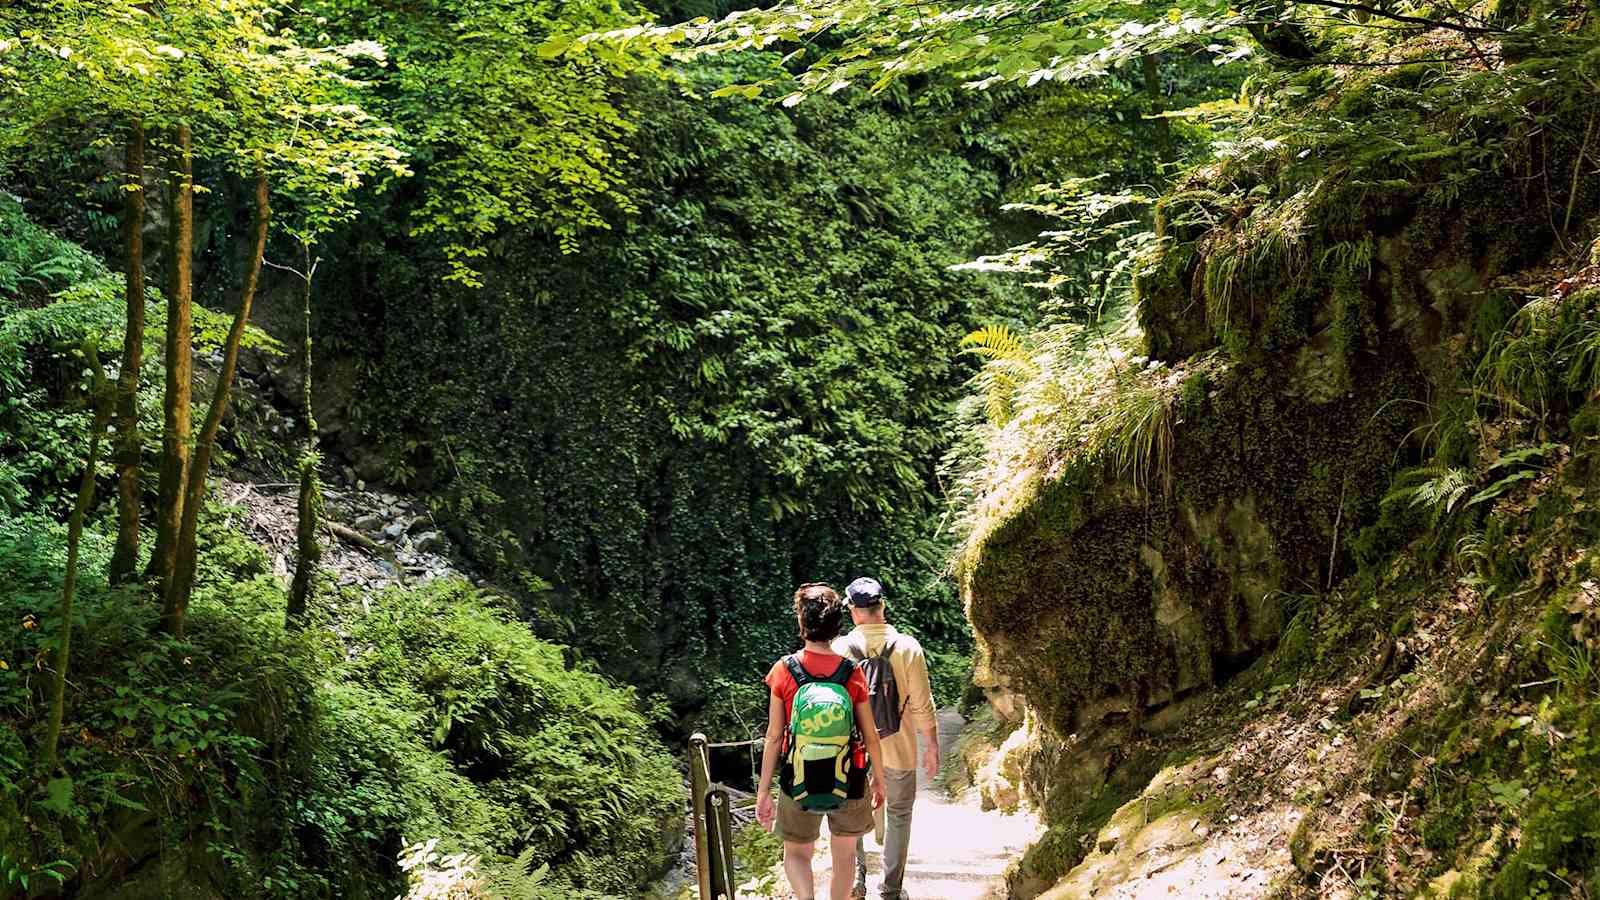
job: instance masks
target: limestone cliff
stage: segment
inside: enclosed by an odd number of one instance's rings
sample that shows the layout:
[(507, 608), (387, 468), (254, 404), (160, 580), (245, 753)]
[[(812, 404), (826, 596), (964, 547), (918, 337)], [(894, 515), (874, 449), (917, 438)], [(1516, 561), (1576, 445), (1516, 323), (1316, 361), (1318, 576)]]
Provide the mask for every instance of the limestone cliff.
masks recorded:
[[(1478, 60), (1464, 41), (1435, 33), (1403, 52), (1463, 47), (1465, 62), (1300, 70), (1279, 81), (1280, 121), (1181, 184), (1158, 203), (1154, 248), (1134, 278), (1139, 340), (1092, 390), (1054, 389), (1083, 399), (1057, 415), (1094, 428), (1039, 427), (1039, 417), (1009, 427), (1014, 453), (993, 452), (973, 531), (958, 565), (969, 616), (980, 639), (982, 683), (1027, 731), (1008, 745), (1012, 770), (1054, 826), (1013, 879), (1016, 895), (1083, 896), (1135, 896), (1160, 884), (1187, 897), (1328, 894), (1339, 877), (1382, 896), (1415, 893), (1450, 872), (1502, 897), (1533, 883), (1506, 874), (1531, 851), (1476, 817), (1537, 815), (1531, 807), (1484, 798), (1527, 761), (1477, 759), (1480, 787), (1427, 793), (1453, 727), (1481, 748), (1492, 721), (1543, 695), (1512, 690), (1501, 705), (1475, 702), (1531, 671), (1563, 683), (1535, 625), (1562, 633), (1589, 608), (1542, 613), (1583, 581), (1592, 532), (1581, 499), (1592, 478), (1593, 406), (1600, 260), (1589, 257), (1600, 199), (1592, 136), (1593, 38), (1532, 59), (1505, 48)], [(1420, 836), (1402, 863), (1393, 859), (1394, 828), (1465, 805), (1457, 823)], [(1584, 830), (1559, 855), (1573, 880), (1600, 872), (1600, 842)], [(1593, 714), (1587, 686), (1549, 701), (1570, 704), (1561, 732)], [(1259, 892), (1226, 873), (1224, 846), (1256, 876)], [(1342, 784), (1308, 774), (1305, 755), (1320, 751)], [(1517, 804), (1538, 795), (1532, 777), (1518, 780)], [(1324, 831), (1357, 846), (1330, 855)]]

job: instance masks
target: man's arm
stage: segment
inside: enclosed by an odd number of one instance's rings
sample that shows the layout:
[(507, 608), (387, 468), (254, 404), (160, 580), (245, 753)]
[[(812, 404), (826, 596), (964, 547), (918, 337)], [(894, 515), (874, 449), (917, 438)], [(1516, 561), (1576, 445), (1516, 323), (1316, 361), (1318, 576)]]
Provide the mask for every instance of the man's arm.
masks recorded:
[(906, 712), (922, 738), (922, 764), (929, 777), (935, 777), (939, 771), (940, 759), (937, 713), (931, 690), (931, 682), (922, 648), (917, 644), (907, 656), (905, 670), (907, 681)]
[(772, 795), (772, 783), (779, 761), (786, 722), (786, 715), (783, 703), (775, 692), (769, 692), (769, 719), (763, 749), (761, 770), (757, 795), (756, 817), (763, 827), (770, 831), (775, 817), (775, 810)]
[(856, 723), (872, 763), (870, 774), (872, 781), (872, 807), (876, 809), (882, 807), (886, 801), (886, 783), (880, 739), (872, 712), (870, 701), (855, 703)]

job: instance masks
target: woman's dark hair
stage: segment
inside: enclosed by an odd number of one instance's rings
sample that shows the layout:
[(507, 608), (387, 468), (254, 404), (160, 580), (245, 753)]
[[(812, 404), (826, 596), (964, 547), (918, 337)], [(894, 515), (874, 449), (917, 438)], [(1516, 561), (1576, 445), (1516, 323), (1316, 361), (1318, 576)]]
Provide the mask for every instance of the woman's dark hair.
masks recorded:
[(831, 641), (839, 635), (844, 618), (845, 610), (838, 594), (828, 585), (820, 583), (808, 583), (800, 586), (794, 595), (793, 602), (795, 611), (799, 620), (801, 635), (807, 641)]

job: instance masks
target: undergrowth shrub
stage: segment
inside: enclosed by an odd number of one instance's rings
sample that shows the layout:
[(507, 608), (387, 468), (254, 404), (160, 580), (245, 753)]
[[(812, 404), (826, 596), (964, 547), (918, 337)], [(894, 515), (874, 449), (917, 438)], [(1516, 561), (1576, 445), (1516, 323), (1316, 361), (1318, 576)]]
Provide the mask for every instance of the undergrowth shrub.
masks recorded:
[(1477, 373), (1478, 389), (1514, 413), (1531, 416), (1543, 423), (1552, 413), (1568, 413), (1600, 386), (1600, 289), (1579, 290), (1566, 297), (1553, 296), (1537, 299), (1522, 307), (1490, 342)]
[[(86, 457), (93, 377), (83, 361), (82, 347), (93, 344), (112, 382), (117, 379), (125, 316), (124, 281), (81, 248), (32, 224), (15, 201), (0, 193), (0, 510), (16, 513), (25, 506), (44, 507), (65, 518)], [(160, 440), (162, 383), (161, 351), (166, 304), (158, 289), (148, 288), (144, 364), (137, 398), (147, 471), (154, 471)], [(220, 347), (231, 324), (231, 316), (199, 306), (193, 308), (196, 351), (204, 355)], [(253, 326), (246, 331), (241, 345), (271, 354), (282, 352), (277, 342)]]
[(1541, 628), (1527, 639), (1526, 658), (1551, 676), (1554, 690), (1540, 701), (1530, 715), (1519, 716), (1502, 725), (1517, 736), (1505, 742), (1511, 748), (1505, 777), (1516, 789), (1498, 791), (1507, 813), (1517, 816), (1520, 838), (1487, 888), (1489, 896), (1500, 898), (1587, 896), (1600, 888), (1600, 749), (1600, 680), (1594, 664), (1600, 649), (1600, 599), (1591, 580), (1583, 580), (1553, 598)]
[(21, 204), (8, 194), (0, 191), (0, 315), (20, 307), (41, 302), (54, 290), (64, 285), (105, 274), (105, 268), (92, 254), (40, 227), (23, 215)]
[(489, 849), (507, 857), (531, 845), (536, 860), (560, 862), (560, 871), (581, 886), (621, 892), (635, 887), (638, 875), (665, 857), (682, 789), (675, 769), (654, 743), (651, 724), (636, 708), (633, 692), (614, 688), (584, 667), (568, 668), (564, 648), (535, 639), (507, 613), (486, 607), (469, 585), (458, 581), (436, 581), (415, 590), (390, 592), (377, 599), (372, 615), (358, 621), (350, 637), (354, 645), (368, 647), (349, 664), (351, 677), (380, 691), (410, 718), (418, 735), (470, 779), (491, 808)]
[[(202, 877), (242, 897), (391, 898), (403, 888), (396, 856), (408, 842), (442, 835), (448, 847), (484, 856), (484, 871), (496, 879), (519, 855), (548, 868), (551, 896), (626, 895), (669, 854), (680, 790), (673, 768), (628, 692), (567, 661), (562, 648), (539, 641), (463, 582), (385, 593), (349, 636), (350, 650), (328, 631), (284, 632), (284, 593), (262, 550), (233, 529), (228, 508), (212, 507), (203, 521), (201, 577), (185, 642), (153, 633), (157, 607), (105, 584), (113, 523), (104, 520), (86, 534), (72, 681), (62, 748), (66, 777), (44, 789), (27, 778), (42, 724), (64, 549), (64, 526), (36, 513), (0, 522), (0, 803), (28, 810), (25, 828), (0, 829), (0, 853), (21, 872), (38, 874), (55, 865), (82, 884), (113, 877), (131, 897), (177, 890), (170, 879)], [(152, 856), (184, 863), (142, 864)]]

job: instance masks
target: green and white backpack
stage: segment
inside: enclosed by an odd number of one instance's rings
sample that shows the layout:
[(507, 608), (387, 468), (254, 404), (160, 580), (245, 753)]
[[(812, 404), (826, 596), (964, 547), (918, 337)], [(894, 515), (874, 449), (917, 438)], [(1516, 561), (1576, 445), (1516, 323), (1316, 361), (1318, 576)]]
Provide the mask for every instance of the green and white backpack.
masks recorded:
[(797, 656), (791, 655), (782, 660), (799, 687), (789, 707), (789, 722), (780, 781), (780, 788), (805, 811), (821, 814), (841, 808), (847, 800), (861, 796), (860, 785), (864, 783), (864, 770), (857, 772), (854, 735), (854, 708), (846, 686), (856, 667), (849, 659), (842, 659), (836, 671), (827, 678), (818, 678), (805, 671)]

